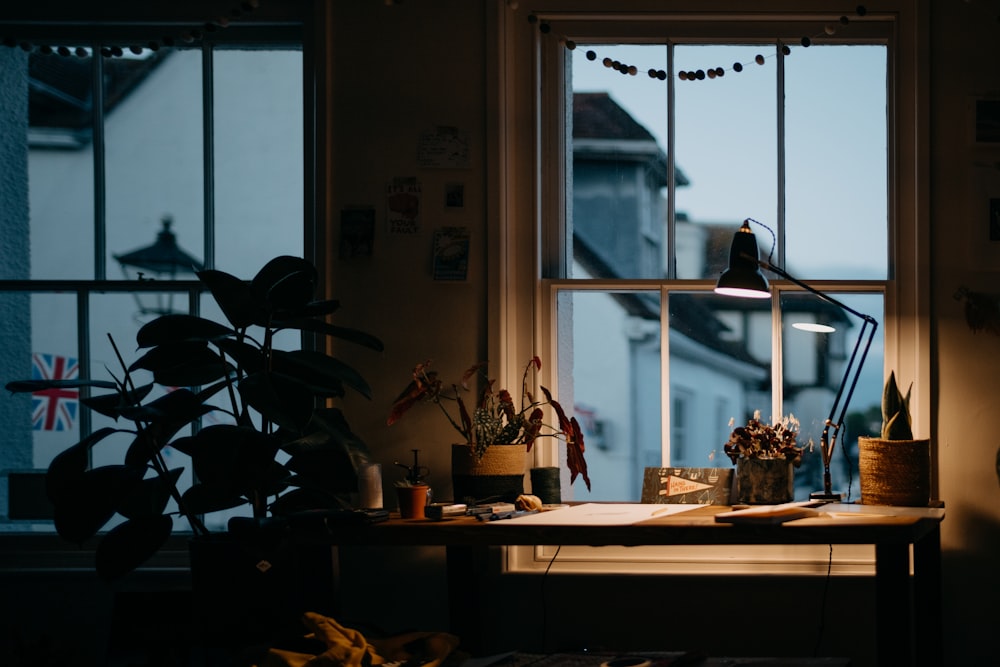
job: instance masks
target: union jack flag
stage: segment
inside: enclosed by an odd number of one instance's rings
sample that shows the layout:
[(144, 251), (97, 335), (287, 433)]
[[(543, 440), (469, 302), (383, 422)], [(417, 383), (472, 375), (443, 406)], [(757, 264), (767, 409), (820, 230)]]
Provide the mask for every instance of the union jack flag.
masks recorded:
[[(49, 430), (62, 431), (72, 429), (74, 421), (77, 415), (79, 392), (76, 388), (52, 388), (33, 392), (32, 397), (32, 414), (33, 430)], [(77, 359), (48, 354), (33, 353), (32, 358), (32, 379), (41, 380), (68, 380), (77, 378), (79, 369)]]

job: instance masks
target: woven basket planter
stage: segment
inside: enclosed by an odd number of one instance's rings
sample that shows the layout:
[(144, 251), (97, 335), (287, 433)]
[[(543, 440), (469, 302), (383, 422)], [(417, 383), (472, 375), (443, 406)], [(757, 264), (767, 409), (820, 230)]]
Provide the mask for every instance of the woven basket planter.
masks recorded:
[(930, 499), (930, 439), (908, 440), (886, 440), (879, 438), (859, 437), (859, 469), (862, 504), (879, 505), (926, 507)]
[(482, 458), (477, 458), (471, 446), (464, 444), (452, 445), (452, 477), (455, 502), (477, 501), (482, 502), (493, 502), (497, 501), (512, 502), (523, 493), (524, 479), (526, 468), (526, 445), (492, 445), (487, 448)]

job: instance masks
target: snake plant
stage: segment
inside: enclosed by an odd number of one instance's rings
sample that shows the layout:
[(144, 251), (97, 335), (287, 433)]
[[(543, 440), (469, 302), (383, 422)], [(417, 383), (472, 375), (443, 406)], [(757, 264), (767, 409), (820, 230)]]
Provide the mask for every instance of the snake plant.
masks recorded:
[(909, 405), (912, 387), (912, 382), (905, 395), (899, 390), (894, 373), (891, 371), (884, 387), (882, 402), (882, 421), (881, 438), (885, 440), (912, 440), (911, 417), (909, 409)]

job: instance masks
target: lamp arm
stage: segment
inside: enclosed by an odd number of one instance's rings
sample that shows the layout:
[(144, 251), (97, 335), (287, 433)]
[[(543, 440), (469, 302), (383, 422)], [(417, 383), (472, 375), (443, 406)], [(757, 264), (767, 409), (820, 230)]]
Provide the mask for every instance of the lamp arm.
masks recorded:
[(836, 447), (837, 437), (843, 425), (847, 410), (860, 376), (867, 355), (872, 345), (878, 324), (877, 320), (871, 316), (860, 312), (827, 294), (790, 275), (784, 270), (765, 261), (750, 257), (754, 261), (762, 268), (783, 278), (823, 300), (861, 319), (863, 323), (832, 405), (821, 436), (821, 452), (824, 468), (824, 496), (833, 498), (830, 470), (830, 463)]

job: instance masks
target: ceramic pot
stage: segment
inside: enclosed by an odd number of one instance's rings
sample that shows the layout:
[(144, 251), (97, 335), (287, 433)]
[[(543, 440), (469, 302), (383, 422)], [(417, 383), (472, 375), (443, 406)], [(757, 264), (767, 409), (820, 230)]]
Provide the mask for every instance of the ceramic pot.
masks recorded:
[(742, 458), (737, 460), (736, 478), (735, 503), (753, 505), (768, 504), (780, 504), (792, 501), (794, 473), (792, 463), (785, 459), (746, 459)]
[(858, 438), (859, 446), (859, 473), (862, 504), (877, 505), (927, 507), (930, 500), (930, 439), (908, 440), (888, 440), (863, 436)]
[(455, 502), (514, 502), (518, 496), (524, 493), (524, 480), (527, 450), (525, 445), (490, 445), (482, 457), (477, 457), (472, 447), (466, 444), (457, 444), (452, 446), (452, 477)]

